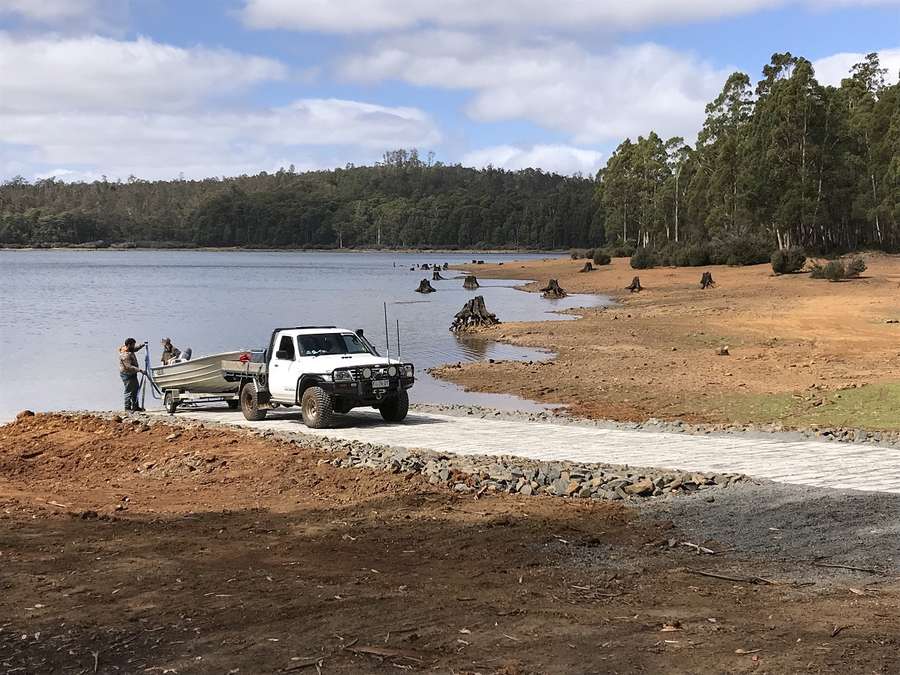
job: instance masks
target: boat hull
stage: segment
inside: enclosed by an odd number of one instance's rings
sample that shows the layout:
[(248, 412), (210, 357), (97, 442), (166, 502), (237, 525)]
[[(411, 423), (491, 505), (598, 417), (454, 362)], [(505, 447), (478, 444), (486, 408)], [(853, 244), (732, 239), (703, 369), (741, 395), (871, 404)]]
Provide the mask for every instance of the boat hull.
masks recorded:
[(238, 383), (225, 381), (221, 365), (223, 360), (234, 360), (239, 358), (245, 351), (235, 351), (193, 358), (189, 361), (151, 368), (152, 377), (157, 386), (162, 390), (175, 390), (196, 393), (220, 394), (237, 392)]

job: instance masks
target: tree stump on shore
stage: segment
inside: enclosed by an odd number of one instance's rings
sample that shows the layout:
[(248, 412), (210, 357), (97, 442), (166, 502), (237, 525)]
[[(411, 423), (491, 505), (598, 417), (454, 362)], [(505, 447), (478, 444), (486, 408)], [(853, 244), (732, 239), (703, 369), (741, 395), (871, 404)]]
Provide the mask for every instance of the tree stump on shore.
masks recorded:
[(583, 267), (578, 271), (582, 273), (595, 271), (593, 267), (592, 262), (588, 261), (586, 262), (585, 262)]
[(706, 289), (711, 287), (715, 287), (716, 285), (710, 272), (707, 271), (702, 274), (700, 284), (701, 289)]
[(434, 268), (432, 278), (432, 280), (444, 280), (444, 277), (442, 277), (438, 269), (439, 268)]
[(421, 293), (431, 293), (437, 291), (431, 285), (428, 279), (422, 279), (416, 291), (416, 292)]
[(463, 332), (481, 327), (494, 325), (500, 323), (496, 316), (488, 311), (486, 308), (483, 296), (478, 296), (466, 302), (464, 306), (455, 316), (449, 330), (455, 332)]
[(480, 286), (475, 275), (467, 275), (464, 280), (463, 288), (467, 290), (477, 290)]
[(636, 292), (641, 292), (642, 288), (639, 276), (635, 276), (632, 281), (630, 285), (625, 288), (633, 293)]
[(542, 297), (549, 299), (556, 299), (566, 297), (567, 295), (566, 291), (560, 287), (556, 279), (550, 279), (547, 286), (541, 290), (542, 294)]

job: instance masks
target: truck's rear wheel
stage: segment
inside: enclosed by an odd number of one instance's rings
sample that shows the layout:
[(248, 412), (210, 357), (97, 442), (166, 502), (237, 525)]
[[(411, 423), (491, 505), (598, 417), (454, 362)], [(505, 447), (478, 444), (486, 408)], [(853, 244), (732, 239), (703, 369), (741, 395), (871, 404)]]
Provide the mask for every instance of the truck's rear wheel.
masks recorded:
[(240, 392), (240, 406), (245, 419), (252, 421), (260, 421), (266, 418), (267, 410), (260, 408), (258, 392), (255, 385), (251, 382), (244, 385)]
[(396, 395), (386, 400), (379, 406), (379, 410), (384, 420), (388, 422), (400, 422), (407, 416), (409, 405), (409, 399), (406, 390), (402, 390)]
[(165, 410), (171, 415), (175, 413), (177, 409), (179, 401), (172, 391), (166, 391), (164, 394), (163, 403)]
[(325, 390), (317, 386), (311, 386), (304, 391), (301, 401), (301, 406), (304, 424), (311, 428), (330, 428), (334, 423), (335, 416), (333, 399)]

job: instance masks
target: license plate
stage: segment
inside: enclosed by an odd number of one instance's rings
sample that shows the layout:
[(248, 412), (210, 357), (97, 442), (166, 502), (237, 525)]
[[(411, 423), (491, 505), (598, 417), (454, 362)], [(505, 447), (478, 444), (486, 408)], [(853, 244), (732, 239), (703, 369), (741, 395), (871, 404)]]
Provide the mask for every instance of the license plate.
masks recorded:
[(373, 388), (378, 389), (385, 389), (389, 387), (389, 380), (373, 380), (372, 384)]

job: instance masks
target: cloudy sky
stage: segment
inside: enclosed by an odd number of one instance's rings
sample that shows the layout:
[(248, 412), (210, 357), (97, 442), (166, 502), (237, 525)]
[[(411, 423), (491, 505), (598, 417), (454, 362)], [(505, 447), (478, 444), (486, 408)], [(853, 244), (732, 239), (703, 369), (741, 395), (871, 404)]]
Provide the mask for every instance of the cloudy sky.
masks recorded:
[(293, 164), (299, 169), (371, 163), (389, 149), (415, 146), (445, 162), (518, 168), (529, 166), (565, 173), (594, 173), (622, 139), (653, 131), (692, 138), (701, 124), (705, 103), (715, 96), (729, 73), (739, 68), (755, 79), (773, 52), (786, 50), (811, 58), (821, 81), (835, 84), (864, 53), (879, 50), (894, 82), (900, 69), (900, 0), (403, 0), (0, 0), (0, 179), (56, 176), (64, 179), (205, 177), (268, 171)]

